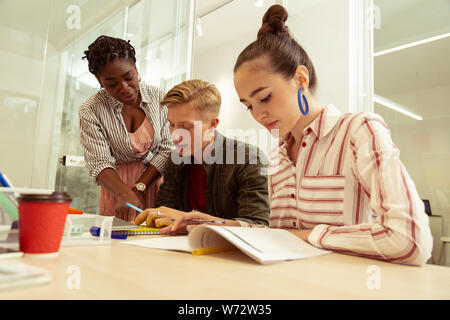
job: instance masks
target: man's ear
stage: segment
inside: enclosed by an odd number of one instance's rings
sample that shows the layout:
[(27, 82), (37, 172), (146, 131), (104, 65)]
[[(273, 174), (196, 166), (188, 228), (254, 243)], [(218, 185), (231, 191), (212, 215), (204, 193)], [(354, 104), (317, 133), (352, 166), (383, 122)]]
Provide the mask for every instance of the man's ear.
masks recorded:
[(209, 123), (210, 127), (216, 129), (219, 123), (219, 119), (217, 118), (212, 119)]

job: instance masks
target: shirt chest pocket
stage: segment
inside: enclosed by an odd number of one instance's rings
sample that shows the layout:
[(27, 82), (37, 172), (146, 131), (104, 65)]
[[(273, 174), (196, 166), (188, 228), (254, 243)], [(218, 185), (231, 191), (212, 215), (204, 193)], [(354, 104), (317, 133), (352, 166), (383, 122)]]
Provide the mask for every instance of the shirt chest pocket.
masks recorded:
[(270, 179), (270, 186), (272, 193), (272, 198), (274, 197), (281, 196), (288, 193), (292, 194), (293, 198), (296, 198), (294, 193), (296, 188), (295, 177), (295, 169), (291, 167), (287, 167), (277, 174), (272, 176)]
[(343, 225), (344, 186), (345, 182), (345, 176), (337, 175), (339, 176), (306, 176), (302, 179), (298, 193), (298, 205), (299, 211), (304, 220), (315, 224), (322, 223), (334, 225)]

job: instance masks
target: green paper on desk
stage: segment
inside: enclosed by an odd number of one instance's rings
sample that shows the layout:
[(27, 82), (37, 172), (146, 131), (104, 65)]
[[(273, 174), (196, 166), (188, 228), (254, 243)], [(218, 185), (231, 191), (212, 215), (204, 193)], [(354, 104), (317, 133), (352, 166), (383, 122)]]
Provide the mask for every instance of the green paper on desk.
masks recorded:
[(11, 219), (16, 220), (18, 219), (18, 210), (14, 205), (4, 194), (0, 192), (0, 210), (1, 210), (5, 212), (9, 215)]

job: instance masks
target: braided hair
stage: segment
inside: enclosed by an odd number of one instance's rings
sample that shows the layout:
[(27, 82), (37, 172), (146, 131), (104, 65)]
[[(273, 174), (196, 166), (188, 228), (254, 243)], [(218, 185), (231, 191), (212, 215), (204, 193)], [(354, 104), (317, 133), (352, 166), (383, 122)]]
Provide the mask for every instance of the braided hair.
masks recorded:
[(135, 51), (134, 47), (130, 44), (130, 40), (126, 41), (122, 39), (101, 35), (93, 43), (88, 46), (88, 50), (84, 51), (85, 56), (83, 58), (88, 60), (89, 71), (94, 75), (98, 75), (103, 69), (107, 63), (112, 61), (117, 58), (122, 59), (131, 59), (135, 64), (136, 60), (135, 55)]

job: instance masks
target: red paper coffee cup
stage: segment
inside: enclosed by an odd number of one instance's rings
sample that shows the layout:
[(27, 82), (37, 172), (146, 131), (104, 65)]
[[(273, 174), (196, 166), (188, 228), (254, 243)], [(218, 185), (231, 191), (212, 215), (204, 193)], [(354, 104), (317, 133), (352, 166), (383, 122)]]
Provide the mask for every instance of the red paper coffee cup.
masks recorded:
[(23, 194), (18, 198), (19, 208), (19, 227), (20, 249), (24, 254), (33, 255), (43, 255), (52, 256), (58, 254), (64, 230), (67, 213), (72, 199), (67, 193), (61, 192), (55, 192), (51, 194)]

